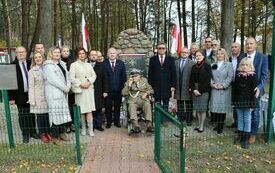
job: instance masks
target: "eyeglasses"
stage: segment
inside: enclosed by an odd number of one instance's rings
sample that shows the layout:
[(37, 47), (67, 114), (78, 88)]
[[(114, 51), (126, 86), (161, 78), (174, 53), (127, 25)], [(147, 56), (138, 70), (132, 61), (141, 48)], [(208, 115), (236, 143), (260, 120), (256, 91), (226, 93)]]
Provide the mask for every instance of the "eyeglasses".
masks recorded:
[(165, 50), (167, 48), (163, 47), (159, 47), (156, 49), (161, 50)]
[(183, 53), (190, 53), (188, 52), (180, 52)]
[(217, 44), (213, 44), (210, 46), (217, 46)]

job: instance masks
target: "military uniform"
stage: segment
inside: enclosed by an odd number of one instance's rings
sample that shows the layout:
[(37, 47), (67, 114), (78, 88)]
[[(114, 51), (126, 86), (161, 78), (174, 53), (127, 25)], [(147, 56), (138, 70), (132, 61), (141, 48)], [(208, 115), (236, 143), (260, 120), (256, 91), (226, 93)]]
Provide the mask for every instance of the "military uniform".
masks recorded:
[[(146, 78), (141, 77), (139, 81), (137, 83), (133, 82), (132, 83), (130, 87), (129, 84), (129, 80), (126, 82), (124, 87), (122, 91), (122, 95), (124, 96), (128, 96), (128, 110), (130, 115), (130, 119), (133, 120), (137, 121), (138, 120), (137, 113), (137, 109), (141, 107), (145, 115), (146, 120), (151, 122), (152, 120), (151, 103), (150, 105), (149, 95), (153, 94), (153, 90)], [(143, 96), (146, 92), (147, 94), (147, 98), (145, 99), (142, 98), (142, 94)]]

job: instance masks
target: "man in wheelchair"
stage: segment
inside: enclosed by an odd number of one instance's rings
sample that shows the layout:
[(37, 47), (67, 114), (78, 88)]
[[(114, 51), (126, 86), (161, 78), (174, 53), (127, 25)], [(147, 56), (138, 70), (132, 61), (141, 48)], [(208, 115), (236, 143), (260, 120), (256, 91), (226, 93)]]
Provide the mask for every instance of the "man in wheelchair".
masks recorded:
[(153, 90), (151, 86), (149, 84), (146, 78), (142, 77), (141, 78), (140, 70), (136, 69), (134, 69), (130, 72), (130, 76), (124, 87), (122, 91), (122, 95), (127, 97), (128, 101), (128, 110), (134, 133), (138, 133), (142, 130), (140, 130), (140, 126), (138, 122), (137, 109), (141, 108), (144, 114), (146, 121), (147, 129), (146, 133), (147, 132), (151, 133), (154, 130), (152, 124), (152, 111), (149, 96), (153, 94)]

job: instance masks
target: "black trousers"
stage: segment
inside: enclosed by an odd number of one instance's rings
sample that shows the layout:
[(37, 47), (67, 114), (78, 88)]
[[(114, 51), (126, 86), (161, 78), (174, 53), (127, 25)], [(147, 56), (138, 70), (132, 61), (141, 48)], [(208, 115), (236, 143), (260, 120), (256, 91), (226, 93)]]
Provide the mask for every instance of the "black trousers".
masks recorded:
[(103, 115), (102, 112), (102, 108), (98, 108), (100, 109), (95, 109), (97, 110), (92, 112), (93, 116), (93, 120), (94, 128), (98, 128), (102, 126), (102, 119)]
[(162, 106), (164, 110), (168, 112), (169, 100), (169, 98), (155, 98), (155, 102), (161, 104), (161, 106)]
[(28, 136), (32, 135), (36, 134), (36, 128), (35, 119), (35, 115), (30, 113), (30, 105), (28, 104), (24, 104), (26, 105), (17, 105), (18, 111), (19, 121), (19, 125), (21, 129), (23, 137), (30, 137)]
[(37, 124), (39, 132), (39, 136), (40, 135), (44, 133), (50, 133), (49, 117), (47, 113), (43, 113), (45, 114), (36, 114), (37, 118)]
[(184, 118), (186, 120), (186, 124), (188, 125), (191, 125), (193, 119), (192, 112), (193, 111), (192, 108), (193, 108), (192, 105), (192, 100), (177, 100), (178, 113), (177, 114), (179, 121), (182, 122)]
[(72, 121), (70, 124), (74, 124), (74, 117), (73, 114), (74, 116), (73, 110), (73, 106), (75, 103), (75, 94), (73, 93), (69, 93), (68, 96), (68, 102), (69, 106), (70, 114)]
[[(113, 121), (116, 124), (120, 122), (120, 111), (122, 96), (120, 91), (115, 91), (117, 92), (111, 92), (107, 93), (109, 94), (106, 98), (105, 107), (106, 105), (106, 115), (107, 125), (111, 125)], [(114, 116), (112, 116), (112, 107), (114, 107)]]

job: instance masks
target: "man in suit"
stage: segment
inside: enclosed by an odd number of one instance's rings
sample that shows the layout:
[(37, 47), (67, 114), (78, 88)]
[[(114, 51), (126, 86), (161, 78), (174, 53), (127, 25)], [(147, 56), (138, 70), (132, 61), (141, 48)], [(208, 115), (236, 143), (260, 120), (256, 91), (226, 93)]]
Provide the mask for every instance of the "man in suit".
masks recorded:
[(196, 58), (195, 54), (198, 49), (198, 45), (196, 43), (192, 43), (190, 47), (190, 51), (189, 58), (195, 62), (196, 62)]
[(205, 60), (207, 63), (212, 64), (214, 62), (215, 62), (214, 56), (214, 52), (212, 48), (212, 38), (208, 36), (208, 37), (205, 38), (205, 48), (204, 52)]
[[(239, 52), (241, 51), (240, 46), (241, 45), (237, 42), (233, 42), (231, 45), (231, 57), (230, 55), (229, 60), (232, 64), (233, 66), (233, 72), (234, 72), (232, 84), (233, 88), (232, 86), (232, 97), (234, 94), (234, 89), (233, 91), (234, 85), (235, 77), (237, 70), (237, 68), (240, 62), (240, 59), (244, 56), (243, 53)], [(228, 127), (230, 128), (237, 128), (237, 113), (235, 109), (233, 109), (233, 117), (234, 121), (231, 126)], [(232, 103), (234, 104), (233, 101)], [(232, 98), (233, 100), (233, 97)]]
[(178, 60), (175, 61), (176, 73), (176, 87), (175, 98), (177, 99), (178, 113), (178, 117), (180, 121), (182, 121), (183, 115), (184, 114), (185, 114), (187, 127), (188, 125), (189, 127), (192, 123), (192, 96), (190, 93), (189, 88), (189, 84), (191, 72), (193, 65), (195, 65), (195, 62), (189, 58), (189, 52), (188, 48), (184, 47), (182, 50), (181, 55)]
[(92, 66), (93, 67), (97, 77), (94, 83), (94, 94), (96, 110), (96, 111), (91, 112), (93, 113), (94, 120), (94, 128), (100, 131), (104, 131), (104, 129), (102, 126), (102, 116), (103, 118), (102, 110), (104, 103), (104, 98), (106, 98), (108, 94), (108, 88), (107, 73), (102, 64), (102, 62), (99, 62), (99, 59), (97, 51), (93, 50), (89, 52), (89, 60)]
[(18, 89), (16, 90), (10, 90), (9, 92), (9, 96), (10, 104), (12, 105), (16, 104), (18, 109), (19, 123), (22, 132), (23, 140), (24, 143), (28, 143), (30, 137), (37, 139), (38, 139), (38, 135), (36, 134), (35, 121), (35, 116), (34, 114), (30, 114), (30, 106), (28, 102), (28, 71), (30, 67), (31, 62), (27, 60), (27, 53), (25, 48), (21, 46), (20, 46), (16, 48), (16, 57), (14, 61), (11, 63), (16, 65), (17, 81), (18, 85)]
[(154, 91), (154, 93), (155, 101), (161, 103), (165, 110), (168, 111), (168, 107), (169, 99), (171, 96), (171, 92), (175, 92), (176, 82), (176, 72), (174, 58), (170, 56), (166, 55), (166, 47), (165, 43), (162, 42), (157, 45), (157, 55), (150, 58), (149, 64), (148, 75), (148, 80), (149, 84), (153, 87)]
[[(121, 91), (123, 88), (126, 81), (126, 74), (125, 65), (123, 61), (117, 59), (118, 55), (117, 54), (117, 50), (113, 47), (108, 49), (108, 57), (109, 58), (104, 61), (104, 68), (105, 68), (107, 72), (108, 86), (108, 95), (106, 98), (106, 117), (107, 123), (106, 128), (110, 128), (113, 120), (114, 120), (114, 125), (119, 128), (121, 127), (120, 120), (120, 112), (121, 102), (122, 98)], [(114, 117), (112, 120), (112, 107), (114, 107)]]
[[(264, 94), (264, 87), (266, 82), (268, 78), (268, 57), (265, 55), (261, 53), (256, 50), (257, 46), (256, 39), (253, 37), (248, 37), (245, 42), (246, 50), (247, 52), (246, 56), (251, 59), (255, 68), (255, 71), (257, 75), (258, 81), (258, 85), (255, 89), (255, 95), (258, 99), (258, 101), (260, 101), (260, 97)], [(254, 143), (256, 139), (256, 135), (258, 131), (259, 123), (259, 112), (260, 110), (259, 105), (252, 113), (251, 133), (250, 135), (249, 142), (250, 144)]]

